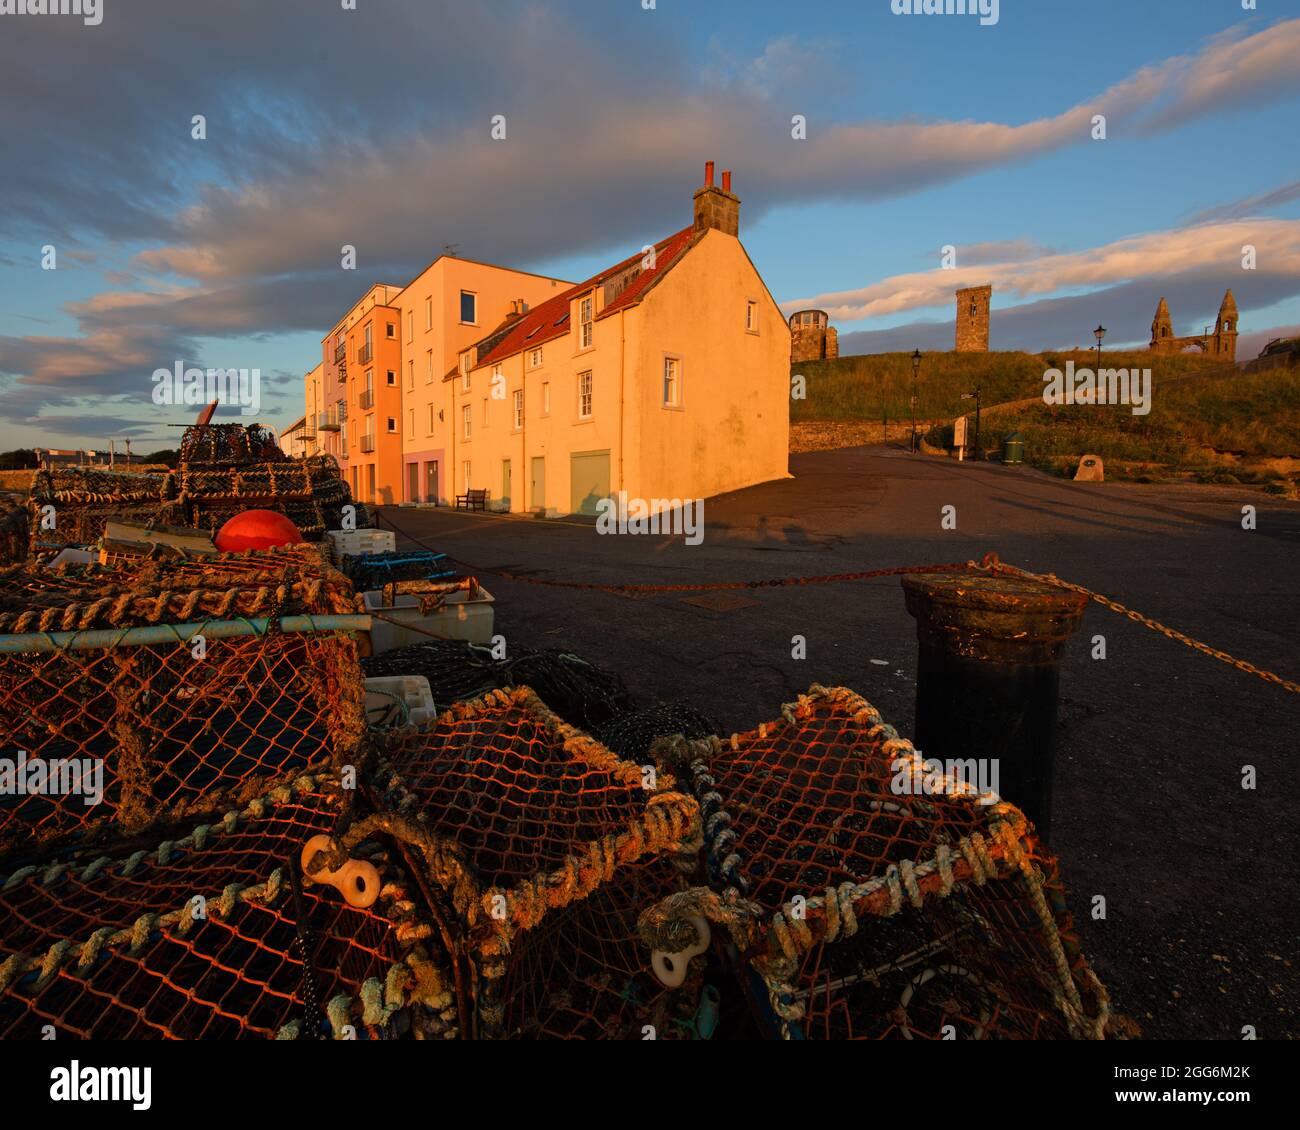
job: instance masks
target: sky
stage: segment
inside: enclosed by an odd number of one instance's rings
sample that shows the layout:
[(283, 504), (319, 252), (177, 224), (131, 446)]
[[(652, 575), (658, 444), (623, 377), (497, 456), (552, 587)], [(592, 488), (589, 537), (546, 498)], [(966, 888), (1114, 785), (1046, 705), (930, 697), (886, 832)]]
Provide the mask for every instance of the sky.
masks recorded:
[[(172, 446), (195, 409), (154, 404), (152, 373), (177, 365), (261, 370), (262, 422), (281, 429), (303, 412), (303, 374), (319, 362), (323, 335), (375, 281), (404, 285), (450, 243), (463, 256), (578, 281), (687, 225), (706, 158), (733, 172), (743, 242), (779, 304), (829, 310), (845, 353), (952, 349), (955, 288), (993, 283), (992, 349), (1044, 350), (1092, 344), (1092, 326), (1107, 326), (1107, 346), (1145, 345), (1158, 298), (1168, 297), (1177, 334), (1203, 332), (1230, 286), (1241, 310), (1240, 360), (1276, 337), (1300, 334), (1300, 64), (1300, 0), (1000, 0), (995, 23), (970, 15), (895, 14), (903, 0), (476, 0), (102, 0), (97, 23), (80, 16), (13, 13), (0, 1), (0, 446), (102, 446), (129, 438), (137, 452)], [(342, 246), (356, 247), (356, 269), (343, 269)], [(955, 270), (942, 266), (942, 248), (954, 248)]]

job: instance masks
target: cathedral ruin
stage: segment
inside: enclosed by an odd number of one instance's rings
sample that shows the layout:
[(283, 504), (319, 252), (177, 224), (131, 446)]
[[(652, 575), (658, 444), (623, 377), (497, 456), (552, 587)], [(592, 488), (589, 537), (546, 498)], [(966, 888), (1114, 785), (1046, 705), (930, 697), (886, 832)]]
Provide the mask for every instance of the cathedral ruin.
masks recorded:
[(1150, 351), (1163, 354), (1179, 353), (1191, 348), (1198, 348), (1208, 355), (1235, 362), (1239, 315), (1232, 289), (1228, 289), (1222, 302), (1213, 331), (1200, 335), (1181, 337), (1174, 336), (1170, 312), (1166, 299), (1161, 297), (1152, 325)]

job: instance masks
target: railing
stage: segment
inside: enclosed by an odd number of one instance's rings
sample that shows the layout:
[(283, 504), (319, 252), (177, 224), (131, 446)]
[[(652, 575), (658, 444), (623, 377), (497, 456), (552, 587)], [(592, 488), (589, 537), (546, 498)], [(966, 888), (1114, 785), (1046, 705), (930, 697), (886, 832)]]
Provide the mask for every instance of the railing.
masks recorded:
[(346, 355), (346, 341), (340, 340), (336, 346), (334, 357), (336, 363), (344, 362)]
[(338, 431), (340, 428), (340, 421), (334, 411), (325, 411), (318, 414), (318, 428), (323, 431)]
[(373, 359), (373, 346), (369, 343), (365, 343), (359, 351), (357, 359), (359, 364), (367, 364)]
[(364, 410), (374, 408), (375, 398), (373, 389), (365, 389), (359, 395), (358, 401), (360, 409)]
[(369, 453), (375, 451), (375, 436), (372, 434), (363, 434), (360, 438), (360, 448), (362, 452)]

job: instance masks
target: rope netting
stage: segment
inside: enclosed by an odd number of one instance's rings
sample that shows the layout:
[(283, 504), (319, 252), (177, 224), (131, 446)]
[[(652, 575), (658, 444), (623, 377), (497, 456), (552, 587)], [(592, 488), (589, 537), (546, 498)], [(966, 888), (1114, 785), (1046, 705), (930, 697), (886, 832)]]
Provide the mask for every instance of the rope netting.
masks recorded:
[(0, 875), (0, 1040), (57, 1037), (109, 1039), (334, 1038), (446, 1037), (457, 1034), (452, 983), (428, 919), (417, 910), (418, 894), (391, 849), (371, 840), (352, 847), (352, 857), (377, 877), (377, 896), (365, 907), (339, 897), (333, 886), (303, 882), (296, 868), (308, 839), (336, 832), (347, 810), (347, 794), (333, 775), (300, 776), (214, 821), (140, 851), (82, 857)]
[(596, 733), (600, 740), (619, 756), (640, 763), (649, 757), (652, 745), (658, 738), (679, 734), (687, 738), (701, 738), (720, 733), (721, 726), (687, 703), (657, 703), (648, 708), (621, 713), (597, 728)]
[(517, 1038), (644, 1038), (645, 1026), (654, 1026), (660, 1038), (685, 1030), (672, 1022), (694, 1016), (699, 1004), (684, 990), (671, 1000), (653, 978), (637, 938), (637, 912), (682, 886), (682, 869), (695, 867), (699, 843), (698, 808), (692, 799), (674, 790), (671, 776), (618, 759), (595, 740), (561, 721), (526, 687), (454, 706), (425, 731), (405, 734), (395, 742), (381, 804), (395, 814), (382, 825), (407, 844), (447, 913), (458, 957), (474, 982), (475, 1025), (478, 1035)]
[(15, 498), (5, 495), (0, 495), (0, 566), (6, 566), (13, 563), (22, 561), (27, 557), (29, 537), (29, 518), (26, 508)]
[(323, 576), (187, 589), (160, 589), (142, 581), (93, 586), (74, 577), (53, 575), (45, 583), (24, 567), (0, 576), (0, 642), (0, 855), (49, 850), (54, 844), (144, 829), (153, 823), (241, 803), (284, 772), (345, 763), (354, 757), (364, 729), (364, 702), (354, 640), (344, 630), (281, 631), (283, 617), (345, 614), (352, 606), (346, 582)]
[(529, 686), (564, 722), (590, 731), (631, 708), (631, 699), (620, 677), (593, 664), (575, 654), (559, 650), (514, 648), (506, 659), (494, 659), (490, 649), (461, 641), (432, 640), (362, 659), (362, 667), (367, 677), (406, 675), (427, 677), (435, 704), (445, 707), (455, 702), (477, 698), (493, 690), (516, 686)]
[(1109, 1016), (1108, 997), (1078, 949), (1056, 864), (1019, 811), (949, 774), (938, 787), (916, 752), (867, 702), (848, 690), (814, 687), (773, 722), (729, 740), (661, 741), (655, 752), (688, 773), (704, 819), (709, 887), (674, 896), (643, 917), (643, 939), (654, 948), (680, 954), (698, 933), (690, 918), (703, 916), (725, 928), (743, 956), (742, 978), (750, 984), (759, 1014), (786, 1038), (1100, 1038)]

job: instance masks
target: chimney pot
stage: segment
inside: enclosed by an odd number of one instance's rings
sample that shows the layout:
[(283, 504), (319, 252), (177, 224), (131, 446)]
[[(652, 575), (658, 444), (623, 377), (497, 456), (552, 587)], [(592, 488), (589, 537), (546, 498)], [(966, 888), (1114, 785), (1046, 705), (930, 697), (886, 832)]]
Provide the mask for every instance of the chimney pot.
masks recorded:
[(722, 187), (725, 192), (731, 192), (731, 170), (724, 170), (722, 174)]
[(714, 182), (714, 173), (715, 163), (711, 159), (705, 162), (705, 182), (706, 186), (713, 186)]

